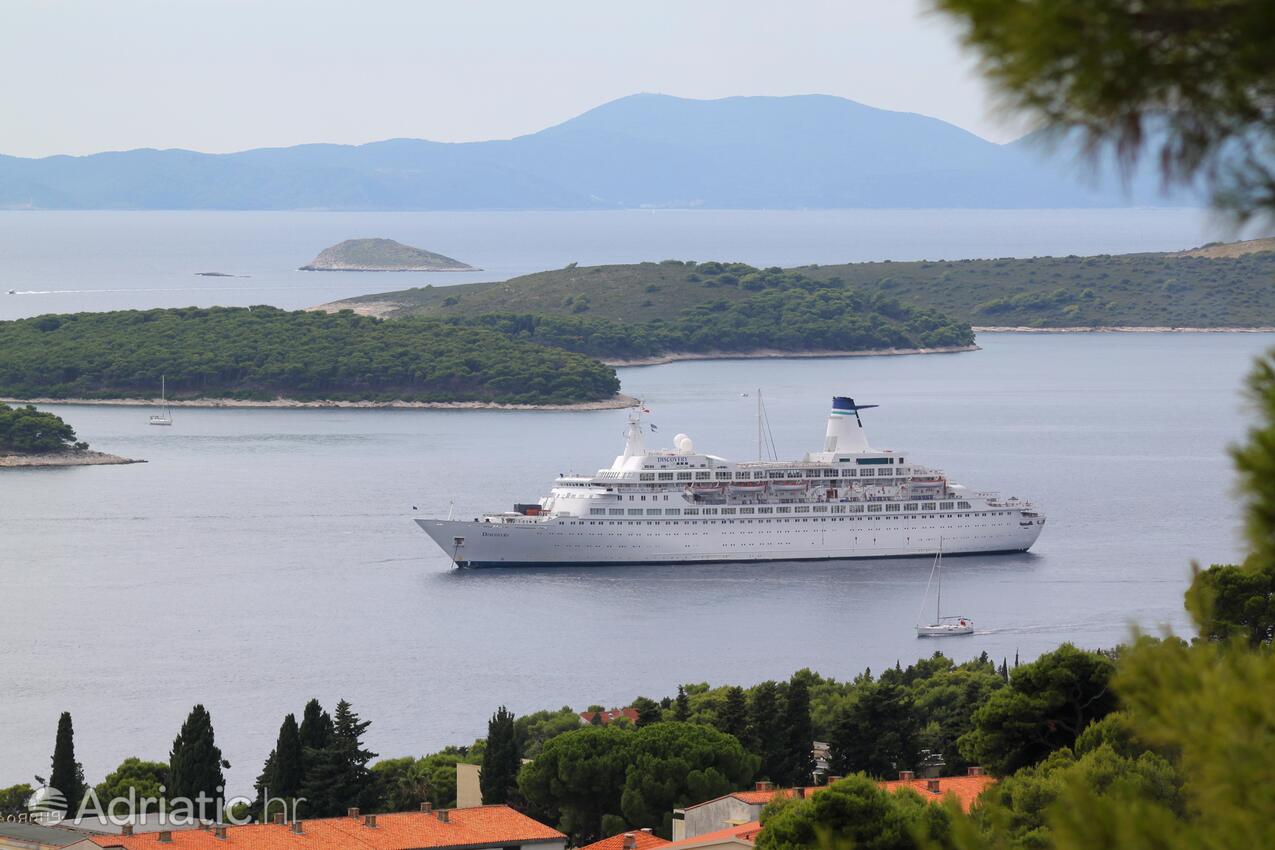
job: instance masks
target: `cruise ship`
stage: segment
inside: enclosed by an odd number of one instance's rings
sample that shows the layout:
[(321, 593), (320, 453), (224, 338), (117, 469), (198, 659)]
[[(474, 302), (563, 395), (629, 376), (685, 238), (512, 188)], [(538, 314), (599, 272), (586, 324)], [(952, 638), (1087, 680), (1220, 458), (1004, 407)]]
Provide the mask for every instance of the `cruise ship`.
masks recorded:
[(822, 449), (795, 461), (733, 461), (697, 451), (689, 437), (678, 433), (671, 449), (646, 449), (643, 410), (630, 412), (623, 453), (597, 473), (558, 476), (548, 496), (533, 504), (516, 504), (513, 511), (486, 514), (471, 520), (417, 519), (418, 523), (459, 568), (825, 560), (1022, 552), (1030, 549), (1043, 529), (1046, 517), (1028, 501), (984, 491), (970, 491), (941, 472), (914, 462), (910, 453), (870, 448), (860, 412), (877, 405), (857, 405), (851, 397), (834, 397)]

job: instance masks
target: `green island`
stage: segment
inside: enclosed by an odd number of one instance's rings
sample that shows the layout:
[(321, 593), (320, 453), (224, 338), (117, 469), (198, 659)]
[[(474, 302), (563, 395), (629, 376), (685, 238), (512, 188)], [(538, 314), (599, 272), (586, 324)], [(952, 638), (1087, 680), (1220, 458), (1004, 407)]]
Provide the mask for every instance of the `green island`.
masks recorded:
[(333, 314), (256, 307), (159, 309), (54, 315), (0, 322), (0, 396), (24, 399), (111, 399), (156, 397), (164, 375), (171, 400), (224, 399), (269, 402), (275, 400), (454, 402), (547, 405), (613, 401), (620, 386), (613, 369), (581, 355), (513, 339), (494, 331), (423, 318), (389, 322), (348, 312)]
[(87, 442), (78, 440), (74, 428), (60, 417), (47, 411), (41, 411), (30, 405), (16, 407), (0, 403), (0, 468), (15, 467), (99, 465), (138, 462), (126, 458), (90, 450)]
[(299, 269), (305, 271), (475, 271), (473, 267), (450, 257), (383, 238), (350, 239), (325, 249), (310, 262)]
[(497, 282), (421, 288), (350, 298), (323, 308), (349, 308), (388, 317), (431, 316), (460, 322), (522, 327), (528, 336), (561, 336), (573, 327), (582, 338), (577, 349), (601, 356), (622, 356), (632, 350), (703, 351), (707, 345), (732, 352), (772, 347), (795, 351), (818, 348), (934, 347), (961, 346), (973, 341), (970, 327), (1082, 328), (1247, 328), (1275, 326), (1275, 241), (1267, 239), (1171, 253), (937, 261), (884, 262), (760, 269), (740, 263), (674, 261), (559, 269)]
[(510, 336), (615, 361), (657, 357), (668, 354), (750, 355), (760, 352), (792, 354), (918, 350), (964, 350), (974, 346), (970, 326), (936, 311), (907, 305), (891, 294), (861, 292), (839, 280), (818, 280), (800, 270), (760, 269), (741, 263), (671, 261), (565, 269), (524, 276), (504, 282), (416, 288), (400, 292), (354, 298), (320, 307), (325, 310), (354, 309), (391, 318), (430, 317), (461, 325), (490, 327)]

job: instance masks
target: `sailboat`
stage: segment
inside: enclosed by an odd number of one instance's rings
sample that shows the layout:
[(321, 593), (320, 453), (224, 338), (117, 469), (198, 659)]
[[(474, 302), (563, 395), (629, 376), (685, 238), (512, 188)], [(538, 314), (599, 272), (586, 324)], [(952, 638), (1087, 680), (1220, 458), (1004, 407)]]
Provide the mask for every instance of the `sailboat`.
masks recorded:
[(149, 424), (156, 426), (171, 426), (173, 422), (170, 408), (166, 400), (166, 376), (161, 376), (161, 395), (162, 413), (149, 416)]
[[(967, 635), (975, 633), (972, 619), (962, 616), (951, 616), (945, 617), (941, 615), (942, 547), (942, 539), (939, 544), (927, 589), (925, 598), (928, 599), (930, 584), (936, 584), (936, 614), (933, 622), (926, 624), (917, 623), (916, 632), (918, 637), (934, 637)], [(925, 602), (923, 598), (922, 608)]]

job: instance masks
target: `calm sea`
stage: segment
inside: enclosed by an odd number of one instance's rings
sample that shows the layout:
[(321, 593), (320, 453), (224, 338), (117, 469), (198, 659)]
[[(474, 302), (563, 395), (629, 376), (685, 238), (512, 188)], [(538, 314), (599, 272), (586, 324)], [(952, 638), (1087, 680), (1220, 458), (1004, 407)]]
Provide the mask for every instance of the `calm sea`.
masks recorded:
[[(1183, 249), (1229, 235), (1198, 209), (1137, 209), (1133, 210), (907, 210), (523, 212), (497, 213), (111, 212), (0, 211), (0, 320), (53, 312), (182, 306), (271, 304), (286, 308), (302, 308), (348, 296), (418, 286), (502, 279), (575, 263), (588, 264), (680, 259), (743, 261), (762, 266), (893, 259), (898, 260), (1113, 253)], [(385, 236), (454, 257), (484, 270), (462, 273), (317, 273), (296, 271), (322, 249), (346, 238)], [(200, 272), (217, 272), (237, 277), (202, 277)]]
[[(536, 498), (556, 473), (606, 466), (622, 447), (623, 412), (176, 410), (172, 429), (151, 429), (141, 408), (57, 407), (95, 447), (150, 461), (136, 466), (13, 471), (0, 478), (0, 787), (46, 770), (59, 711), (74, 713), (78, 754), (92, 783), (128, 755), (162, 759), (192, 703), (210, 708), (235, 790), (247, 790), (271, 747), (280, 719), (313, 695), (330, 705), (344, 696), (373, 723), (368, 742), (381, 755), (417, 754), (480, 735), (497, 704), (522, 712), (561, 705), (622, 704), (637, 694), (664, 695), (686, 680), (750, 683), (809, 667), (840, 678), (931, 653), (1029, 658), (1064, 641), (1100, 648), (1128, 638), (1132, 628), (1187, 630), (1180, 602), (1192, 562), (1233, 561), (1241, 550), (1227, 445), (1243, 436), (1247, 418), (1238, 389), (1252, 358), (1275, 340), (1264, 335), (983, 335), (983, 351), (937, 356), (685, 363), (621, 370), (624, 389), (647, 400), (661, 435), (687, 432), (701, 449), (740, 459), (755, 454), (754, 390), (763, 387), (780, 454), (794, 456), (821, 446), (828, 396), (842, 392), (882, 407), (865, 415), (874, 444), (906, 450), (970, 486), (1039, 500), (1050, 521), (1030, 555), (952, 559), (943, 591), (951, 610), (977, 619), (976, 636), (920, 643), (913, 635), (930, 561), (457, 572), (411, 520), (417, 516), (474, 513)], [(73, 267), (84, 290), (109, 278), (122, 291), (9, 297), (42, 310), (229, 301), (234, 290), (143, 293), (190, 254), (194, 268), (253, 272), (250, 284), (346, 235), (391, 235), (492, 267), (463, 223), (484, 227), (502, 216), (411, 216), (332, 219), (298, 214), (0, 215), (4, 277), (42, 291), (68, 289)], [(900, 214), (899, 234), (864, 213), (811, 214), (810, 228), (861, 228), (859, 252), (795, 236), (800, 214), (705, 214), (705, 250), (658, 212), (660, 238), (642, 229), (643, 214), (576, 218), (582, 262), (666, 256), (730, 256), (779, 263), (867, 256), (945, 256), (1115, 249), (1116, 214), (1094, 214), (1092, 232), (1044, 236), (1015, 251), (1011, 213), (946, 213), (947, 228)], [(1204, 241), (1200, 228), (1158, 211), (1130, 215), (1123, 248), (1164, 248)], [(510, 268), (571, 255), (544, 254), (549, 213), (502, 225), (536, 247), (521, 261), (510, 245), (489, 249)], [(297, 275), (293, 290), (249, 292), (240, 299), (293, 305), (336, 297), (328, 278)], [(952, 247), (980, 216), (1000, 223), (965, 252)], [(129, 221), (171, 232), (148, 255)], [(339, 276), (372, 290), (407, 277)], [(798, 241), (786, 249), (777, 228)]]

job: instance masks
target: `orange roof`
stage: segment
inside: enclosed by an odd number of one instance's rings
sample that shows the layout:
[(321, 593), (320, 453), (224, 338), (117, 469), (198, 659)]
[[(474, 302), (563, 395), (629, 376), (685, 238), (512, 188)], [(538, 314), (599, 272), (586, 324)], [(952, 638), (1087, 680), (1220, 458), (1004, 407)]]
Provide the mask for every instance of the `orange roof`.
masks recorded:
[(928, 792), (927, 779), (896, 780), (879, 783), (887, 791), (895, 792), (905, 787), (910, 787), (928, 800), (941, 800), (952, 794), (956, 797), (964, 811), (969, 811), (974, 801), (986, 788), (995, 783), (996, 779), (992, 776), (983, 774), (939, 778), (939, 793)]
[[(912, 788), (928, 800), (941, 800), (949, 794), (954, 794), (965, 811), (969, 811), (973, 802), (985, 789), (996, 781), (991, 775), (982, 775), (943, 777), (939, 779), (939, 794), (934, 794), (928, 791), (927, 779), (879, 781), (879, 786), (888, 791), (894, 792), (906, 786)], [(766, 805), (777, 795), (788, 797), (797, 796), (794, 788), (767, 790), (751, 790), (734, 792), (685, 808), (690, 809), (709, 804), (723, 799), (732, 798), (749, 805)], [(827, 786), (814, 786), (801, 789), (803, 798), (824, 790)]]
[(225, 839), (219, 839), (210, 830), (192, 829), (172, 831), (170, 843), (159, 843), (159, 833), (90, 836), (89, 840), (101, 847), (129, 850), (225, 850), (230, 847), (245, 850), (414, 850), (418, 848), (446, 848), (520, 844), (537, 841), (562, 841), (565, 835), (504, 805), (449, 810), (449, 822), (443, 824), (435, 814), (421, 812), (377, 814), (377, 827), (366, 826), (362, 818), (331, 818), (302, 821), (303, 834), (293, 834), (291, 825), (261, 824), (227, 827)]
[(581, 720), (586, 723), (592, 723), (595, 715), (600, 715), (599, 725), (606, 725), (618, 719), (623, 718), (627, 719), (632, 724), (636, 725), (639, 715), (638, 711), (634, 708), (630, 707), (629, 708), (605, 710), (598, 712), (585, 711), (580, 713)]
[[(738, 826), (734, 826), (664, 845), (663, 850), (676, 850), (680, 848), (691, 848), (709, 844), (722, 843), (733, 839), (751, 844), (755, 843), (755, 838), (762, 828), (761, 824), (757, 820)], [(774, 793), (772, 792), (753, 792), (757, 793)]]
[(650, 832), (642, 830), (621, 833), (585, 846), (579, 850), (623, 850), (626, 835), (632, 835), (635, 843), (636, 850), (650, 850), (650, 848), (659, 848), (669, 844), (669, 841)]

